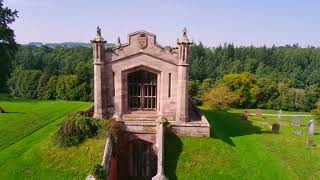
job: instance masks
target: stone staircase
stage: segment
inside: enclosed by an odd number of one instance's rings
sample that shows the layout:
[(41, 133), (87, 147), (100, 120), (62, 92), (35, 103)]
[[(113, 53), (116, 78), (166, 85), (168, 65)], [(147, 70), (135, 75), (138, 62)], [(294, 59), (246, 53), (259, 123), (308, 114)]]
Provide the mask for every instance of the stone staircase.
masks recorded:
[(136, 121), (141, 122), (155, 122), (156, 120), (159, 116), (157, 113), (153, 112), (132, 112), (134, 113), (127, 114), (123, 114), (122, 116), (122, 120), (126, 122), (132, 122)]
[(122, 121), (124, 121), (128, 132), (138, 133), (142, 133), (155, 134), (156, 130), (156, 119), (160, 116), (155, 112), (149, 112), (145, 111), (147, 112), (133, 112), (129, 114), (123, 114), (122, 117)]

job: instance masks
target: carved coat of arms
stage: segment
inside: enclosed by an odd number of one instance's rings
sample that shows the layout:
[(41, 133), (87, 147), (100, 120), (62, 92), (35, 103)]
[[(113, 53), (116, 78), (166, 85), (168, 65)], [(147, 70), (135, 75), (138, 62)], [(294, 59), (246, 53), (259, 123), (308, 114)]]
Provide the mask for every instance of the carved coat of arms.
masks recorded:
[(140, 34), (138, 37), (138, 44), (141, 49), (143, 49), (147, 47), (147, 36), (144, 34)]

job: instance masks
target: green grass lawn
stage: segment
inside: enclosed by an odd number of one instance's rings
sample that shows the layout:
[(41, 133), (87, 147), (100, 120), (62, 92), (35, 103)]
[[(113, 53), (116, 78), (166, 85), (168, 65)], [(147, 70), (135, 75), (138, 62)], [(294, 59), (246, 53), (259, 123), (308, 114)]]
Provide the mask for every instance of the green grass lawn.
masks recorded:
[[(250, 116), (249, 122), (242, 122), (241, 117), (244, 110), (214, 111), (202, 108), (211, 125), (212, 138), (178, 137), (170, 134), (166, 140), (166, 150), (165, 169), (166, 174), (171, 180), (180, 179), (288, 179), (320, 179), (320, 147), (308, 149), (305, 144), (307, 139), (307, 135), (299, 136), (294, 134), (295, 127), (289, 125), (293, 117), (284, 117), (279, 134), (272, 134), (269, 127), (266, 123), (271, 124), (276, 121), (276, 117), (258, 118)], [(8, 113), (0, 114), (0, 179), (84, 179), (93, 164), (100, 163), (105, 142), (104, 138), (88, 139), (78, 147), (62, 148), (53, 144), (51, 137), (68, 113), (83, 110), (89, 107), (90, 103), (81, 102), (47, 101), (16, 99), (0, 96), (0, 104)], [(303, 124), (302, 129), (306, 133), (306, 124), (312, 117), (302, 117)], [(320, 145), (320, 136), (317, 132), (314, 139)], [(263, 110), (264, 113), (277, 113), (279, 111)], [(293, 114), (293, 112), (282, 112), (286, 114)], [(247, 110), (254, 113), (254, 110)]]
[(81, 102), (47, 101), (16, 99), (0, 96), (0, 105), (9, 113), (0, 114), (0, 179), (84, 179), (88, 173), (93, 164), (100, 163), (104, 147), (105, 138), (88, 139), (78, 147), (64, 148), (59, 147), (52, 142), (52, 134), (57, 130), (58, 126), (63, 120), (68, 113), (87, 109), (91, 103)]
[[(281, 125), (279, 134), (272, 134), (270, 127), (265, 123), (271, 124), (276, 121), (276, 117), (257, 118), (251, 115), (248, 122), (243, 122), (241, 117), (244, 110), (216, 111), (209, 110), (205, 108), (201, 108), (211, 125), (212, 138), (202, 138), (180, 137), (169, 135), (166, 142), (165, 161), (165, 171), (170, 180), (181, 179), (262, 179), (320, 179), (320, 146), (309, 149), (306, 146), (306, 128), (307, 122), (313, 117), (302, 117), (302, 130), (305, 135), (299, 136), (294, 134), (295, 127), (291, 126), (292, 117), (284, 117), (284, 121)], [(314, 137), (316, 144), (320, 144), (320, 134), (316, 133)], [(278, 111), (268, 110), (261, 110), (265, 113), (278, 113)], [(295, 114), (292, 112), (283, 112), (283, 114)], [(247, 110), (250, 112), (255, 112), (255, 110)]]

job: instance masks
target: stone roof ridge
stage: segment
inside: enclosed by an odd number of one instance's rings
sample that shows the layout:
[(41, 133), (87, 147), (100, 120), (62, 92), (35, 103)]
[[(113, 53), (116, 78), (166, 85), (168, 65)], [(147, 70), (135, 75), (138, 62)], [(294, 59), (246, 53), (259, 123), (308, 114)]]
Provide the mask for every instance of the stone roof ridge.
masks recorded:
[[(154, 38), (154, 45), (162, 49), (167, 49), (167, 48), (157, 43), (156, 39), (156, 35), (150, 32), (143, 30), (139, 30), (128, 34), (128, 39), (127, 43), (121, 44), (121, 46), (119, 47), (115, 46), (117, 47), (112, 48), (112, 50), (121, 49), (119, 48), (125, 47), (129, 45), (130, 45), (131, 41), (130, 43), (130, 37), (137, 34), (141, 34), (141, 33), (151, 36), (155, 37)], [(172, 49), (174, 49), (173, 47)]]
[(133, 35), (142, 33), (152, 36), (156, 37), (156, 35), (152, 33), (145, 30), (139, 30), (134, 32), (133, 32), (129, 34), (128, 33), (128, 37), (133, 36)]

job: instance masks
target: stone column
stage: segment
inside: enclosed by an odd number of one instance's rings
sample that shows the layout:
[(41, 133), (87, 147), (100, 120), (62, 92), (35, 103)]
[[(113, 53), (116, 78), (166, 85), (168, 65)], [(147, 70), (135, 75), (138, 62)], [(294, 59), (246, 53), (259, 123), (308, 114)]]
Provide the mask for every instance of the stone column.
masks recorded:
[(164, 132), (165, 124), (167, 121), (165, 118), (161, 117), (159, 117), (156, 128), (156, 138), (157, 156), (157, 172), (156, 176), (152, 177), (152, 180), (167, 180), (167, 179), (164, 174)]
[(122, 72), (118, 71), (116, 72), (115, 73), (115, 87), (114, 85), (115, 91), (114, 103), (115, 107), (115, 117), (117, 120), (121, 120), (123, 111), (123, 106), (122, 91), (123, 87), (122, 80)]
[(188, 90), (187, 86), (188, 82), (188, 74), (189, 62), (190, 46), (191, 44), (188, 39), (187, 34), (186, 28), (184, 28), (182, 37), (177, 42), (179, 50), (178, 74), (177, 81), (178, 79), (177, 90), (177, 104), (176, 117), (176, 121), (185, 122), (189, 121), (188, 112)]
[(188, 115), (188, 97), (187, 86), (188, 78), (187, 73), (188, 69), (188, 65), (187, 65), (182, 64), (178, 65), (178, 75), (177, 82), (178, 80), (177, 89), (177, 103), (176, 120), (182, 122), (186, 122), (189, 120)]
[(106, 98), (105, 87), (104, 73), (105, 63), (104, 57), (105, 45), (106, 41), (101, 37), (101, 30), (98, 26), (97, 29), (97, 34), (95, 38), (91, 41), (93, 44), (93, 54), (94, 74), (94, 117), (97, 118), (101, 118), (105, 116), (106, 108), (106, 101), (105, 96)]

